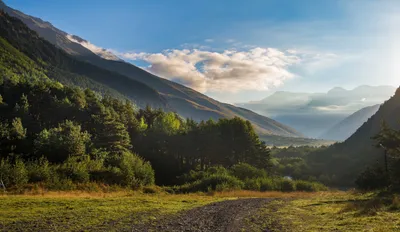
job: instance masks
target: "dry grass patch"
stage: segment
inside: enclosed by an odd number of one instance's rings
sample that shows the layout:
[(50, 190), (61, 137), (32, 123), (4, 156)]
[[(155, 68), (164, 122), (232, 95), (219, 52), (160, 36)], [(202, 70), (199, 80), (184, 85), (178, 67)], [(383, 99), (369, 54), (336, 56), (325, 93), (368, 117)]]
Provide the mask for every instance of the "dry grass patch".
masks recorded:
[(400, 231), (400, 210), (390, 210), (390, 204), (385, 206), (383, 198), (378, 198), (373, 194), (336, 193), (332, 194), (328, 194), (317, 195), (307, 198), (294, 199), (289, 201), (279, 200), (267, 205), (258, 216), (263, 218), (263, 228), (268, 228), (272, 231), (330, 231)]

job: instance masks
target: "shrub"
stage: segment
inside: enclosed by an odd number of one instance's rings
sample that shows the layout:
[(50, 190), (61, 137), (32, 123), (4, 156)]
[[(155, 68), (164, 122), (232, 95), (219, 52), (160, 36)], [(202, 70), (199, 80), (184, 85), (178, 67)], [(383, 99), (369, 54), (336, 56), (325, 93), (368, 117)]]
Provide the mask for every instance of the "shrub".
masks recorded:
[(66, 160), (60, 167), (58, 171), (63, 179), (69, 179), (73, 181), (73, 182), (84, 183), (89, 181), (90, 180), (90, 176), (87, 167), (87, 162), (83, 161), (76, 157), (71, 157)]
[(230, 173), (237, 178), (243, 181), (247, 179), (263, 178), (267, 175), (265, 171), (266, 170), (258, 169), (246, 163), (240, 163), (233, 165), (230, 169)]
[(311, 182), (299, 180), (295, 181), (296, 190), (299, 191), (312, 192), (323, 191), (327, 190), (327, 187), (320, 183), (315, 182)]
[(112, 171), (107, 173), (108, 177), (114, 177), (116, 182), (117, 183), (122, 185), (131, 187), (135, 188), (148, 185), (153, 185), (155, 181), (155, 176), (154, 171), (149, 163), (144, 161), (136, 155), (129, 152), (124, 152), (116, 156), (112, 157), (108, 162), (116, 167), (109, 167)]
[(282, 179), (279, 184), (280, 184), (280, 187), (281, 191), (285, 192), (289, 192), (296, 191), (296, 186), (294, 181), (285, 179)]
[(15, 162), (14, 166), (13, 166), (10, 178), (12, 181), (12, 185), (17, 186), (21, 186), (27, 183), (29, 179), (27, 170), (23, 161), (19, 159), (18, 158)]
[(228, 170), (225, 168), (221, 166), (214, 166), (209, 168), (204, 171), (198, 171), (192, 170), (187, 174), (185, 174), (181, 177), (180, 178), (184, 183), (188, 183), (193, 182), (198, 180), (203, 179), (208, 176), (215, 174), (220, 175), (229, 175)]
[(207, 174), (212, 174), (210, 175), (214, 174), (223, 175), (228, 175), (228, 170), (222, 166), (215, 166), (208, 168), (206, 171)]
[(260, 185), (260, 191), (274, 191), (279, 190), (276, 184), (273, 180), (274, 179), (268, 178), (261, 178), (263, 179), (259, 179)]
[(246, 179), (244, 182), (244, 188), (245, 190), (260, 191), (261, 185), (260, 181), (258, 180), (260, 179)]
[(243, 182), (234, 177), (224, 174), (213, 174), (201, 179), (194, 182), (183, 185), (180, 189), (181, 192), (199, 192), (220, 191), (236, 190), (244, 188), (243, 187)]
[(43, 157), (39, 159), (39, 160), (27, 163), (27, 167), (29, 179), (29, 182), (35, 183), (38, 182), (46, 182), (50, 181), (52, 173), (49, 163), (44, 157)]

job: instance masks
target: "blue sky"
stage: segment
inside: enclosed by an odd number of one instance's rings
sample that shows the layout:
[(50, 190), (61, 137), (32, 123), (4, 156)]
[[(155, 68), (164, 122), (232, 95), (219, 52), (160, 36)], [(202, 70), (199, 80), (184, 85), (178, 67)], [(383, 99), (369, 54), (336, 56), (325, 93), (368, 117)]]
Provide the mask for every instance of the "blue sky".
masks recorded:
[(96, 46), (109, 49), (126, 60), (164, 77), (184, 84), (225, 102), (239, 102), (264, 98), (274, 91), (279, 90), (302, 92), (317, 92), (326, 91), (336, 86), (352, 88), (362, 84), (400, 86), (400, 35), (398, 28), (400, 28), (400, 1), (338, 0), (269, 1), (263, 0), (235, 1), (220, 1), (210, 0), (194, 1), (162, 0), (144, 1), (122, 0), (109, 1), (101, 0), (71, 0), (67, 1), (45, 0), (38, 1), (24, 0), (4, 0), (5, 3), (28, 14), (42, 18), (68, 33), (77, 35), (89, 41)]

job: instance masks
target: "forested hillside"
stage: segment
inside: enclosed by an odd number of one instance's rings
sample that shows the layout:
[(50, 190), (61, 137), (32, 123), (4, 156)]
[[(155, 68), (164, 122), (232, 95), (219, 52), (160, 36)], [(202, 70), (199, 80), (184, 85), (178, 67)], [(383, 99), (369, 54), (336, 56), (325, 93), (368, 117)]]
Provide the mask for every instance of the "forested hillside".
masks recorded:
[[(202, 121), (198, 123), (190, 119), (183, 119), (175, 113), (148, 108), (137, 110), (131, 101), (114, 98), (106, 94), (102, 96), (89, 89), (83, 90), (68, 82), (61, 83), (55, 80), (64, 80), (57, 67), (65, 69), (79, 67), (82, 62), (71, 59), (65, 54), (53, 49), (52, 45), (39, 39), (26, 39), (23, 35), (34, 36), (17, 20), (1, 12), (0, 17), (1, 32), (0, 87), (0, 178), (8, 186), (18, 185), (30, 182), (44, 182), (55, 188), (60, 188), (71, 183), (84, 183), (91, 181), (135, 187), (156, 183), (161, 184), (173, 184), (182, 183), (182, 179), (176, 178), (192, 170), (205, 170), (213, 166), (230, 167), (241, 162), (250, 164), (261, 169), (267, 169), (269, 165), (269, 151), (259, 139), (250, 122), (239, 118)], [(15, 48), (3, 38), (12, 38)], [(61, 78), (49, 79), (57, 74)], [(24, 33), (16, 35), (17, 31)], [(29, 57), (20, 51), (25, 51)]]
[(7, 42), (21, 53), (23, 53), (36, 63), (37, 66), (44, 70), (47, 76), (64, 84), (73, 85), (85, 88), (90, 88), (102, 94), (110, 94), (117, 97), (126, 96), (140, 106), (151, 105), (155, 107), (159, 107), (166, 108), (166, 104), (164, 98), (153, 89), (140, 82), (135, 81), (119, 74), (111, 72), (85, 62), (74, 59), (64, 52), (40, 37), (19, 20), (2, 13), (0, 14), (0, 37)]
[[(8, 7), (0, 1), (0, 9), (4, 10), (12, 16), (16, 17), (23, 21), (27, 26), (38, 33), (42, 37), (62, 50), (78, 59), (113, 72), (113, 76), (105, 80), (94, 79), (98, 82), (117, 90), (127, 96), (134, 94), (137, 99), (150, 98), (149, 104), (156, 106), (160, 106), (165, 107), (165, 103), (169, 110), (176, 112), (183, 117), (187, 118), (191, 118), (197, 121), (212, 119), (240, 117), (251, 122), (259, 135), (275, 135), (289, 137), (302, 137), (301, 133), (281, 123), (248, 110), (231, 105), (219, 102), (200, 93), (177, 83), (167, 80), (151, 74), (144, 70), (126, 62), (104, 59), (79, 44), (67, 39), (67, 33), (40, 19), (28, 15)], [(126, 83), (126, 77), (135, 82), (145, 83), (144, 88), (135, 89), (132, 83)], [(161, 99), (150, 93), (144, 92), (149, 87), (154, 89), (161, 95)], [(107, 74), (105, 71), (101, 76), (96, 76), (97, 79)], [(119, 72), (119, 76), (114, 75)], [(78, 40), (83, 40), (79, 37)]]
[(373, 138), (381, 131), (383, 122), (385, 122), (389, 128), (400, 129), (400, 123), (399, 119), (400, 111), (400, 89), (398, 89), (393, 97), (387, 101), (379, 108), (378, 112), (365, 123), (349, 138), (344, 142), (333, 145), (327, 149), (319, 152), (312, 153), (308, 158), (316, 174), (325, 175), (327, 180), (333, 184), (340, 185), (353, 185), (356, 178), (366, 167), (378, 162), (382, 164), (384, 161), (384, 149), (381, 148)]

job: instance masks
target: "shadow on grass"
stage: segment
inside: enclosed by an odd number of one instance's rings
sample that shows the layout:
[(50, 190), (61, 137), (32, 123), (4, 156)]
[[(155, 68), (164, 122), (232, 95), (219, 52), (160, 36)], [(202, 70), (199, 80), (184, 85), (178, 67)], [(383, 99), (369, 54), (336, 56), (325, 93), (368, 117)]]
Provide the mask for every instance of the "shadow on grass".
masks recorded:
[(395, 212), (400, 211), (400, 196), (397, 194), (389, 193), (385, 192), (381, 192), (372, 196), (371, 198), (367, 199), (355, 199), (337, 200), (323, 201), (316, 203), (310, 204), (303, 207), (306, 208), (320, 206), (339, 205), (339, 204), (344, 206), (339, 212), (339, 214), (349, 212), (355, 212), (355, 216), (372, 216), (377, 215), (378, 212), (382, 211), (391, 212)]
[(339, 212), (341, 213), (355, 211), (357, 216), (372, 216), (377, 215), (381, 211), (394, 212), (400, 210), (400, 197), (396, 194), (377, 194), (370, 199), (362, 200), (357, 200), (346, 203), (345, 207)]
[(342, 200), (322, 201), (318, 203), (310, 204), (304, 207), (307, 207), (320, 206), (324, 205), (331, 204), (329, 205), (340, 204), (346, 204), (367, 202), (369, 200), (365, 199), (355, 200), (348, 199), (350, 200)]

